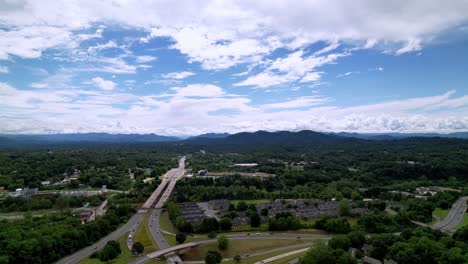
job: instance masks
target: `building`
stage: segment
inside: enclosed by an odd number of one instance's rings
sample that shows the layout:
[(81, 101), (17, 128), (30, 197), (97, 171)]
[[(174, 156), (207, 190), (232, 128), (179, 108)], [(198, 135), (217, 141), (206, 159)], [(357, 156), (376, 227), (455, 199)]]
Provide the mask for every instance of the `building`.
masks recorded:
[(219, 199), (217, 200), (212, 200), (208, 202), (208, 206), (219, 215), (222, 215), (229, 211), (230, 204), (231, 204), (230, 200), (226, 199)]
[(84, 212), (80, 212), (80, 219), (82, 223), (89, 222), (87, 221), (91, 221), (93, 220), (92, 218), (94, 214), (94, 212), (92, 211), (82, 211)]
[(51, 184), (51, 181), (41, 181), (41, 185), (43, 186), (47, 186)]
[(199, 170), (197, 173), (198, 176), (205, 176), (207, 174), (207, 170)]

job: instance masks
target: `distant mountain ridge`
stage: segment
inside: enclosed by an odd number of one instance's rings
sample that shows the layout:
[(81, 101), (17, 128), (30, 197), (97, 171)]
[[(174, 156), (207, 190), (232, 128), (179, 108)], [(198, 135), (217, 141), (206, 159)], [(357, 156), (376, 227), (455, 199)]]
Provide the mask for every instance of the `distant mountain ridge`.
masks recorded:
[(77, 133), (75, 134), (49, 134), (27, 135), (0, 135), (4, 139), (10, 139), (18, 141), (35, 141), (58, 142), (103, 142), (107, 143), (128, 142), (160, 142), (177, 141), (181, 138), (168, 136), (163, 136), (155, 134), (119, 134), (97, 133)]
[(432, 137), (451, 138), (455, 138), (468, 139), (468, 132), (457, 132), (445, 134), (437, 133), (356, 133), (340, 132), (338, 133), (327, 133), (329, 134), (338, 135), (338, 136), (364, 139), (377, 140), (390, 140), (407, 138), (416, 137)]
[(285, 131), (270, 132), (266, 131), (244, 132), (234, 134), (222, 133), (208, 133), (184, 139), (173, 136), (165, 136), (154, 134), (119, 134), (97, 133), (57, 134), (19, 135), (0, 134), (0, 145), (11, 145), (23, 143), (33, 143), (37, 144), (46, 143), (77, 143), (81, 142), (124, 143), (177, 142), (183, 142), (189, 144), (229, 144), (244, 145), (261, 144), (266, 145), (273, 144), (277, 144), (281, 145), (288, 144), (298, 145), (303, 144), (315, 144), (349, 142), (353, 140), (398, 140), (407, 138), (420, 137), (428, 138), (430, 137), (451, 138), (468, 139), (468, 132), (459, 132), (447, 134), (429, 133), (351, 133), (344, 132), (336, 133), (324, 133), (307, 130), (297, 132)]

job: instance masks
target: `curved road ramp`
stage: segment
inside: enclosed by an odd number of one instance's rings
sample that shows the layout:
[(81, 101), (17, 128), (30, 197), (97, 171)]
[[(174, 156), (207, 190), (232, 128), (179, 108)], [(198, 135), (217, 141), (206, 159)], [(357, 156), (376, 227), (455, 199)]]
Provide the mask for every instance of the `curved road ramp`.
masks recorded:
[(454, 203), (451, 209), (445, 219), (439, 222), (438, 222), (434, 225), (434, 229), (437, 229), (443, 231), (450, 232), (463, 220), (467, 207), (468, 196), (463, 196), (465, 197), (462, 197)]

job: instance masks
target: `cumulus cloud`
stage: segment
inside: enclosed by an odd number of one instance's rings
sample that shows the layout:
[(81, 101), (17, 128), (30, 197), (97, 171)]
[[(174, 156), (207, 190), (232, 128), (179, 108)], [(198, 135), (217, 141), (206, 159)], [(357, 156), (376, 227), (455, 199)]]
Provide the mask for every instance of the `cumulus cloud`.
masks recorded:
[[(446, 132), (468, 130), (468, 96), (456, 96), (454, 91), (432, 96), (389, 101), (373, 104), (348, 107), (333, 106), (331, 99), (319, 96), (310, 96), (291, 98), (279, 102), (264, 104), (255, 104), (248, 98), (237, 96), (230, 96), (219, 87), (207, 84), (193, 86), (175, 87), (171, 96), (148, 95), (138, 96), (128, 93), (109, 93), (105, 91), (64, 90), (48, 90), (44, 89), (22, 90), (5, 83), (0, 83), (0, 105), (2, 109), (0, 133), (60, 133), (85, 132), (156, 133), (168, 135), (190, 135), (208, 132), (228, 132), (253, 131), (261, 129), (272, 130), (293, 130), (310, 129), (320, 131), (389, 132)], [(119, 108), (120, 104), (126, 104), (129, 108)]]
[(244, 62), (258, 62), (263, 56), (280, 47), (296, 49), (321, 40), (332, 44), (322, 51), (327, 52), (335, 48), (341, 43), (351, 44), (357, 47), (370, 48), (378, 47), (399, 54), (419, 50), (437, 34), (461, 25), (467, 21), (468, 5), (464, 0), (453, 0), (449, 5), (438, 0), (397, 1), (378, 3), (368, 0), (360, 0), (347, 3), (337, 0), (313, 2), (295, 0), (286, 2), (282, 1), (209, 1), (199, 2), (187, 1), (183, 3), (184, 8), (180, 8), (181, 2), (174, 3), (162, 1), (140, 1), (137, 5), (130, 2), (121, 2), (117, 5), (112, 1), (40, 1), (29, 0), (20, 2), (2, 2), (0, 12), (2, 24), (6, 26), (0, 32), (2, 40), (0, 58), (7, 58), (9, 54), (27, 58), (38, 58), (45, 49), (67, 46), (76, 46), (77, 42), (100, 36), (99, 31), (92, 35), (79, 32), (88, 29), (97, 23), (111, 22), (133, 28), (146, 29), (150, 33), (141, 41), (148, 42), (155, 37), (170, 37), (175, 43), (171, 47), (188, 56), (191, 61), (199, 62), (207, 69), (224, 69)]
[(303, 50), (299, 50), (299, 51), (292, 53), (285, 57), (276, 59), (270, 62), (265, 70), (258, 74), (251, 76), (240, 82), (234, 84), (234, 86), (257, 86), (262, 88), (285, 83), (299, 81), (303, 83), (306, 82), (314, 82), (319, 81), (322, 73), (315, 70), (326, 64), (334, 63), (340, 57), (348, 56), (348, 53), (335, 53), (322, 56), (310, 55), (305, 55)]
[(0, 66), (0, 73), (9, 73), (9, 71), (8, 67), (4, 66)]
[(139, 63), (145, 63), (153, 61), (157, 59), (155, 56), (143, 55), (141, 56), (136, 56), (136, 62)]
[(96, 77), (91, 79), (91, 80), (94, 84), (94, 85), (100, 89), (104, 90), (109, 91), (114, 89), (116, 85), (117, 84), (109, 80), (106, 80), (100, 77)]
[(220, 97), (226, 95), (224, 90), (221, 88), (217, 86), (210, 84), (193, 84), (183, 87), (174, 87), (170, 89), (176, 92), (175, 96), (188, 97)]
[(48, 83), (31, 83), (30, 87), (40, 89), (47, 88), (49, 87)]
[(178, 80), (187, 78), (187, 77), (195, 75), (195, 73), (188, 71), (184, 71), (180, 72), (174, 72), (160, 75), (164, 78), (172, 79), (176, 79)]

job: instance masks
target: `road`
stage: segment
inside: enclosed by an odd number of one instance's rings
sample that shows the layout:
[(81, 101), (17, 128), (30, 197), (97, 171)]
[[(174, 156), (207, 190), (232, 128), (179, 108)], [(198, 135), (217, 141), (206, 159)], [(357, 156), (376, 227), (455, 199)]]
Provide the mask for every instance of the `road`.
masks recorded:
[[(136, 229), (143, 219), (147, 209), (151, 208), (157, 200), (168, 183), (171, 183), (175, 177), (180, 177), (180, 171), (182, 168), (182, 177), (185, 166), (185, 157), (182, 157), (179, 162), (179, 168), (169, 170), (166, 174), (163, 180), (163, 183), (161, 183), (144, 204), (142, 208), (144, 210), (139, 210), (139, 212), (131, 217), (128, 222), (113, 232), (92, 245), (82, 249), (56, 262), (58, 264), (74, 264), (79, 262), (90, 255), (94, 252), (99, 250), (105, 246), (109, 240), (116, 240), (120, 237), (129, 232)], [(166, 196), (165, 200), (168, 200)], [(164, 184), (164, 179), (166, 181)]]
[(453, 205), (451, 209), (445, 219), (441, 221), (436, 223), (434, 226), (435, 229), (437, 229), (450, 232), (451, 231), (463, 220), (467, 207), (468, 196), (464, 196), (457, 200)]
[(289, 252), (272, 257), (265, 259), (261, 261), (256, 262), (253, 264), (262, 264), (272, 262), (280, 259), (283, 258), (294, 255), (308, 251), (311, 248), (304, 248), (302, 249), (301, 249)]
[[(172, 193), (176, 183), (178, 179), (182, 178), (185, 173), (185, 157), (182, 157), (179, 161), (179, 167), (175, 169), (172, 169), (164, 176), (163, 181), (166, 181), (166, 188), (157, 202), (155, 206), (155, 209), (150, 216), (148, 223), (147, 223), (150, 230), (152, 236), (158, 247), (162, 250), (169, 248), (170, 246), (165, 239), (162, 233), (159, 220), (162, 212), (162, 208), (169, 198)], [(172, 253), (165, 256), (168, 263), (182, 263), (182, 261), (178, 255)]]
[[(272, 235), (265, 233), (261, 235), (249, 235), (231, 236), (228, 240), (300, 240), (305, 241), (324, 240), (328, 241), (332, 236), (308, 236), (311, 234), (296, 234), (296, 236), (281, 236), (277, 234)], [(139, 258), (129, 263), (134, 264), (140, 264), (144, 263), (148, 261), (152, 258), (160, 256), (170, 251), (174, 251), (178, 250), (181, 245), (177, 245), (179, 246), (170, 247), (149, 253), (148, 255)], [(277, 248), (263, 252), (260, 252), (251, 254), (247, 254), (241, 257), (253, 257), (285, 250), (298, 248), (303, 247), (311, 246), (311, 243), (305, 243), (303, 244), (293, 245)], [(187, 246), (191, 247), (195, 245), (215, 243), (217, 242), (217, 239), (208, 239), (203, 241), (193, 242), (189, 243)]]
[(94, 244), (78, 251), (73, 254), (66, 257), (55, 263), (60, 264), (73, 264), (79, 262), (90, 255), (94, 252), (102, 248), (106, 245), (108, 241), (112, 240), (116, 240), (123, 235), (131, 230), (131, 228), (137, 224), (137, 223), (142, 221), (144, 214), (136, 213), (138, 214), (133, 215), (127, 223), (116, 230), (110, 234), (106, 236)]

